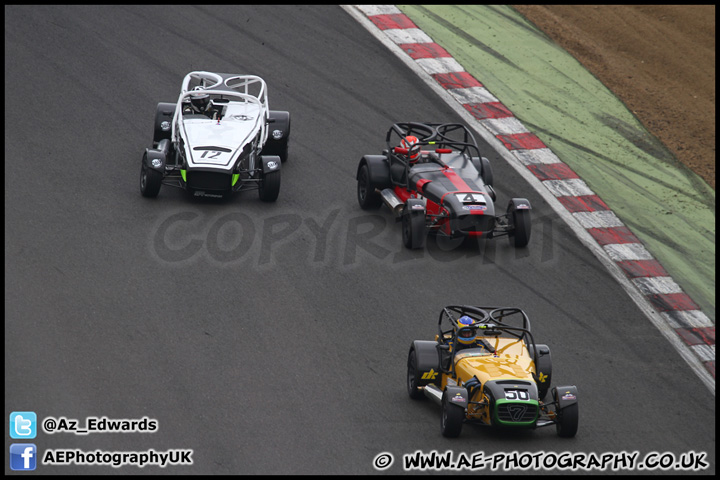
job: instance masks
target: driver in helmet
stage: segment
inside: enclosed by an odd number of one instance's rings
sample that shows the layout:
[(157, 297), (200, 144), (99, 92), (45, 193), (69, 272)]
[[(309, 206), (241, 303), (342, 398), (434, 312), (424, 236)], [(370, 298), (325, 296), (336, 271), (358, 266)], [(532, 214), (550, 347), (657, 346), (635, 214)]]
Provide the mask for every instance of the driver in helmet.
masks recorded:
[(403, 138), (400, 143), (400, 148), (407, 149), (409, 153), (405, 155), (409, 160), (411, 166), (417, 163), (420, 159), (420, 149), (418, 148), (410, 152), (410, 150), (413, 146), (417, 145), (419, 141), (417, 137), (412, 135), (410, 135)]
[(420, 146), (415, 148), (411, 154), (410, 149), (414, 146), (419, 144), (419, 140), (416, 136), (410, 135), (405, 137), (401, 140), (400, 147), (408, 150), (408, 154), (404, 155), (408, 158), (411, 167), (419, 163), (428, 163), (437, 159), (437, 155), (433, 152), (422, 151)]
[[(212, 118), (212, 109), (209, 108), (210, 102), (210, 96), (206, 93), (197, 92), (197, 93), (194, 92), (189, 96), (190, 100), (190, 105), (185, 108), (184, 113), (189, 114), (200, 114), (208, 116)], [(193, 89), (197, 91), (202, 90), (202, 87), (198, 86)]]
[(483, 348), (489, 351), (492, 351), (490, 347), (481, 339), (478, 338), (478, 329), (473, 319), (468, 316), (462, 316), (457, 322), (457, 341), (458, 339), (457, 351), (467, 348)]

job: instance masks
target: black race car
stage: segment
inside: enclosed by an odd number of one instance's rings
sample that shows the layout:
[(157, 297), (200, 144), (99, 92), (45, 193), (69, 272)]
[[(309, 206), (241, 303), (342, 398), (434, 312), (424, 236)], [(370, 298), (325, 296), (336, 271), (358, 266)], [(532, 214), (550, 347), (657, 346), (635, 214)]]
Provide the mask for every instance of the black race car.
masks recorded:
[(481, 155), (474, 137), (465, 125), (453, 123), (437, 124), (427, 123), (396, 123), (388, 131), (386, 137), (387, 148), (379, 155), (366, 155), (360, 160), (356, 174), (358, 202), (363, 209), (376, 209), (385, 203), (402, 222), (403, 243), (408, 249), (423, 248), (428, 232), (452, 238), (468, 236), (493, 238), (506, 235), (514, 247), (521, 248), (528, 244), (531, 232), (530, 203), (526, 198), (511, 198), (504, 214), (499, 214), (495, 207), (496, 194), (493, 188), (493, 174), (489, 160)]

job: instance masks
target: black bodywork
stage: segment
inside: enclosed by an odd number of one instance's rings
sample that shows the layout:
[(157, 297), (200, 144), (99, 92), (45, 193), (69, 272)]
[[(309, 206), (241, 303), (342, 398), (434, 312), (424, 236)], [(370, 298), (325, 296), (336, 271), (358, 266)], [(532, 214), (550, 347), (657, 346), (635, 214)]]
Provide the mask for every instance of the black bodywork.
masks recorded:
[[(514, 246), (523, 247), (527, 245), (530, 235), (530, 202), (523, 198), (511, 198), (504, 213), (497, 212), (493, 173), (489, 160), (482, 156), (474, 136), (465, 125), (454, 123), (437, 124), (431, 123), (396, 123), (388, 131), (385, 139), (387, 147), (380, 155), (366, 155), (360, 160), (356, 177), (358, 181), (358, 201), (363, 209), (379, 208), (384, 202), (404, 223), (404, 236), (424, 236), (429, 232), (454, 238), (464, 236), (483, 236), (490, 238), (507, 235)], [(409, 150), (398, 147), (409, 136), (417, 137), (419, 141)], [(422, 247), (423, 241), (405, 241), (407, 247), (412, 248)], [(417, 163), (410, 160), (415, 154), (420, 154)], [(411, 201), (420, 199), (422, 205)], [(422, 215), (423, 221), (417, 220)]]

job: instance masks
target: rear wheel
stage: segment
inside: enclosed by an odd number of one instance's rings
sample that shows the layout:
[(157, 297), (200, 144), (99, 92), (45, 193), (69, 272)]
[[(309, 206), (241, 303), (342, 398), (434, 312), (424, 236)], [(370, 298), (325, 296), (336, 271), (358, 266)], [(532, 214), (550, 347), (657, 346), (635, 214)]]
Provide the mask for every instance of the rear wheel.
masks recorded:
[(417, 355), (415, 350), (411, 349), (408, 356), (407, 369), (407, 387), (410, 398), (416, 400), (424, 398), (423, 392), (418, 388), (417, 375)]
[(382, 205), (382, 199), (371, 182), (367, 165), (363, 165), (360, 169), (358, 176), (357, 191), (357, 196), (360, 207), (365, 210), (376, 209)]
[(494, 182), (494, 177), (491, 164), (487, 158), (481, 156), (482, 172), (482, 177), (485, 185), (493, 186)]
[(269, 140), (263, 148), (263, 155), (274, 155), (279, 156), (283, 164), (287, 163), (289, 156), (289, 131), (286, 136), (281, 140), (278, 141), (274, 140)]
[[(552, 376), (552, 363), (551, 356), (549, 352), (549, 348), (545, 345), (537, 345), (534, 347), (538, 349), (537, 362), (535, 366), (536, 373), (535, 375), (538, 392), (538, 396), (539, 400), (544, 400), (550, 388)], [(535, 359), (534, 353), (532, 345), (529, 345), (528, 348), (531, 358)], [(541, 355), (540, 352), (545, 350), (548, 352)]]
[(441, 425), (441, 432), (443, 436), (451, 438), (458, 437), (461, 432), (465, 415), (465, 408), (454, 404), (449, 401), (447, 390), (443, 395), (442, 402)]
[(158, 142), (164, 139), (171, 139), (171, 122), (173, 118), (176, 106), (174, 103), (168, 103), (162, 102), (157, 105), (154, 124), (153, 141), (153, 146), (156, 146)]
[(140, 177), (140, 184), (141, 194), (145, 197), (153, 198), (157, 196), (161, 187), (162, 179), (162, 174), (155, 170), (148, 168), (145, 163), (145, 158), (143, 160)]
[(410, 212), (406, 210), (402, 216), (402, 233), (404, 246), (409, 249), (418, 249), (424, 247), (427, 232), (426, 231), (425, 218), (424, 214)]
[[(270, 120), (274, 122), (280, 122), (281, 126), (279, 130), (273, 128), (268, 139), (263, 148), (263, 155), (274, 155), (279, 156), (283, 164), (287, 163), (289, 159), (289, 142), (291, 126), (290, 115), (288, 112), (272, 111), (270, 113)], [(274, 132), (279, 132), (282, 138), (276, 140), (273, 135)]]
[(283, 141), (283, 143), (282, 147), (278, 155), (280, 158), (282, 163), (284, 164), (288, 162), (289, 156), (288, 151), (289, 153), (289, 137)]
[(263, 173), (258, 192), (259, 192), (259, 198), (265, 202), (274, 202), (278, 198), (280, 187), (280, 170), (276, 170), (268, 173)]
[(511, 245), (512, 245), (516, 248), (524, 248), (529, 242), (531, 229), (530, 210), (526, 209), (515, 209), (510, 212), (510, 219), (512, 223), (512, 230), (508, 237)]

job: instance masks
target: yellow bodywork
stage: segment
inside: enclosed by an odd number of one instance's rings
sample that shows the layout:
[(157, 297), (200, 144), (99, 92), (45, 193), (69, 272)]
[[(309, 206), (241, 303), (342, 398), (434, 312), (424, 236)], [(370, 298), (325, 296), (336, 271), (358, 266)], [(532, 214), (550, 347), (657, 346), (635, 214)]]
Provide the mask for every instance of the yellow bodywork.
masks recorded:
[(475, 348), (467, 352), (461, 351), (455, 355), (455, 370), (458, 383), (469, 380), (474, 376), (484, 384), (487, 380), (520, 379), (534, 381), (532, 376), (535, 371), (535, 366), (524, 342), (515, 339), (490, 337), (484, 339), (488, 344), (494, 347), (496, 353), (490, 353), (483, 349), (484, 354), (478, 355)]
[[(475, 377), (484, 385), (488, 380), (524, 380), (534, 382), (535, 365), (524, 342), (514, 338), (492, 337), (481, 337), (485, 342), (494, 348), (496, 352), (492, 353), (485, 349), (475, 348), (460, 351), (455, 355), (454, 378), (443, 373), (440, 387), (443, 391), (449, 382), (460, 385)], [(486, 405), (478, 405), (470, 404), (467, 413), (469, 418), (480, 418), (489, 423), (489, 412)], [(481, 402), (485, 399), (477, 395), (470, 401), (475, 402)]]

